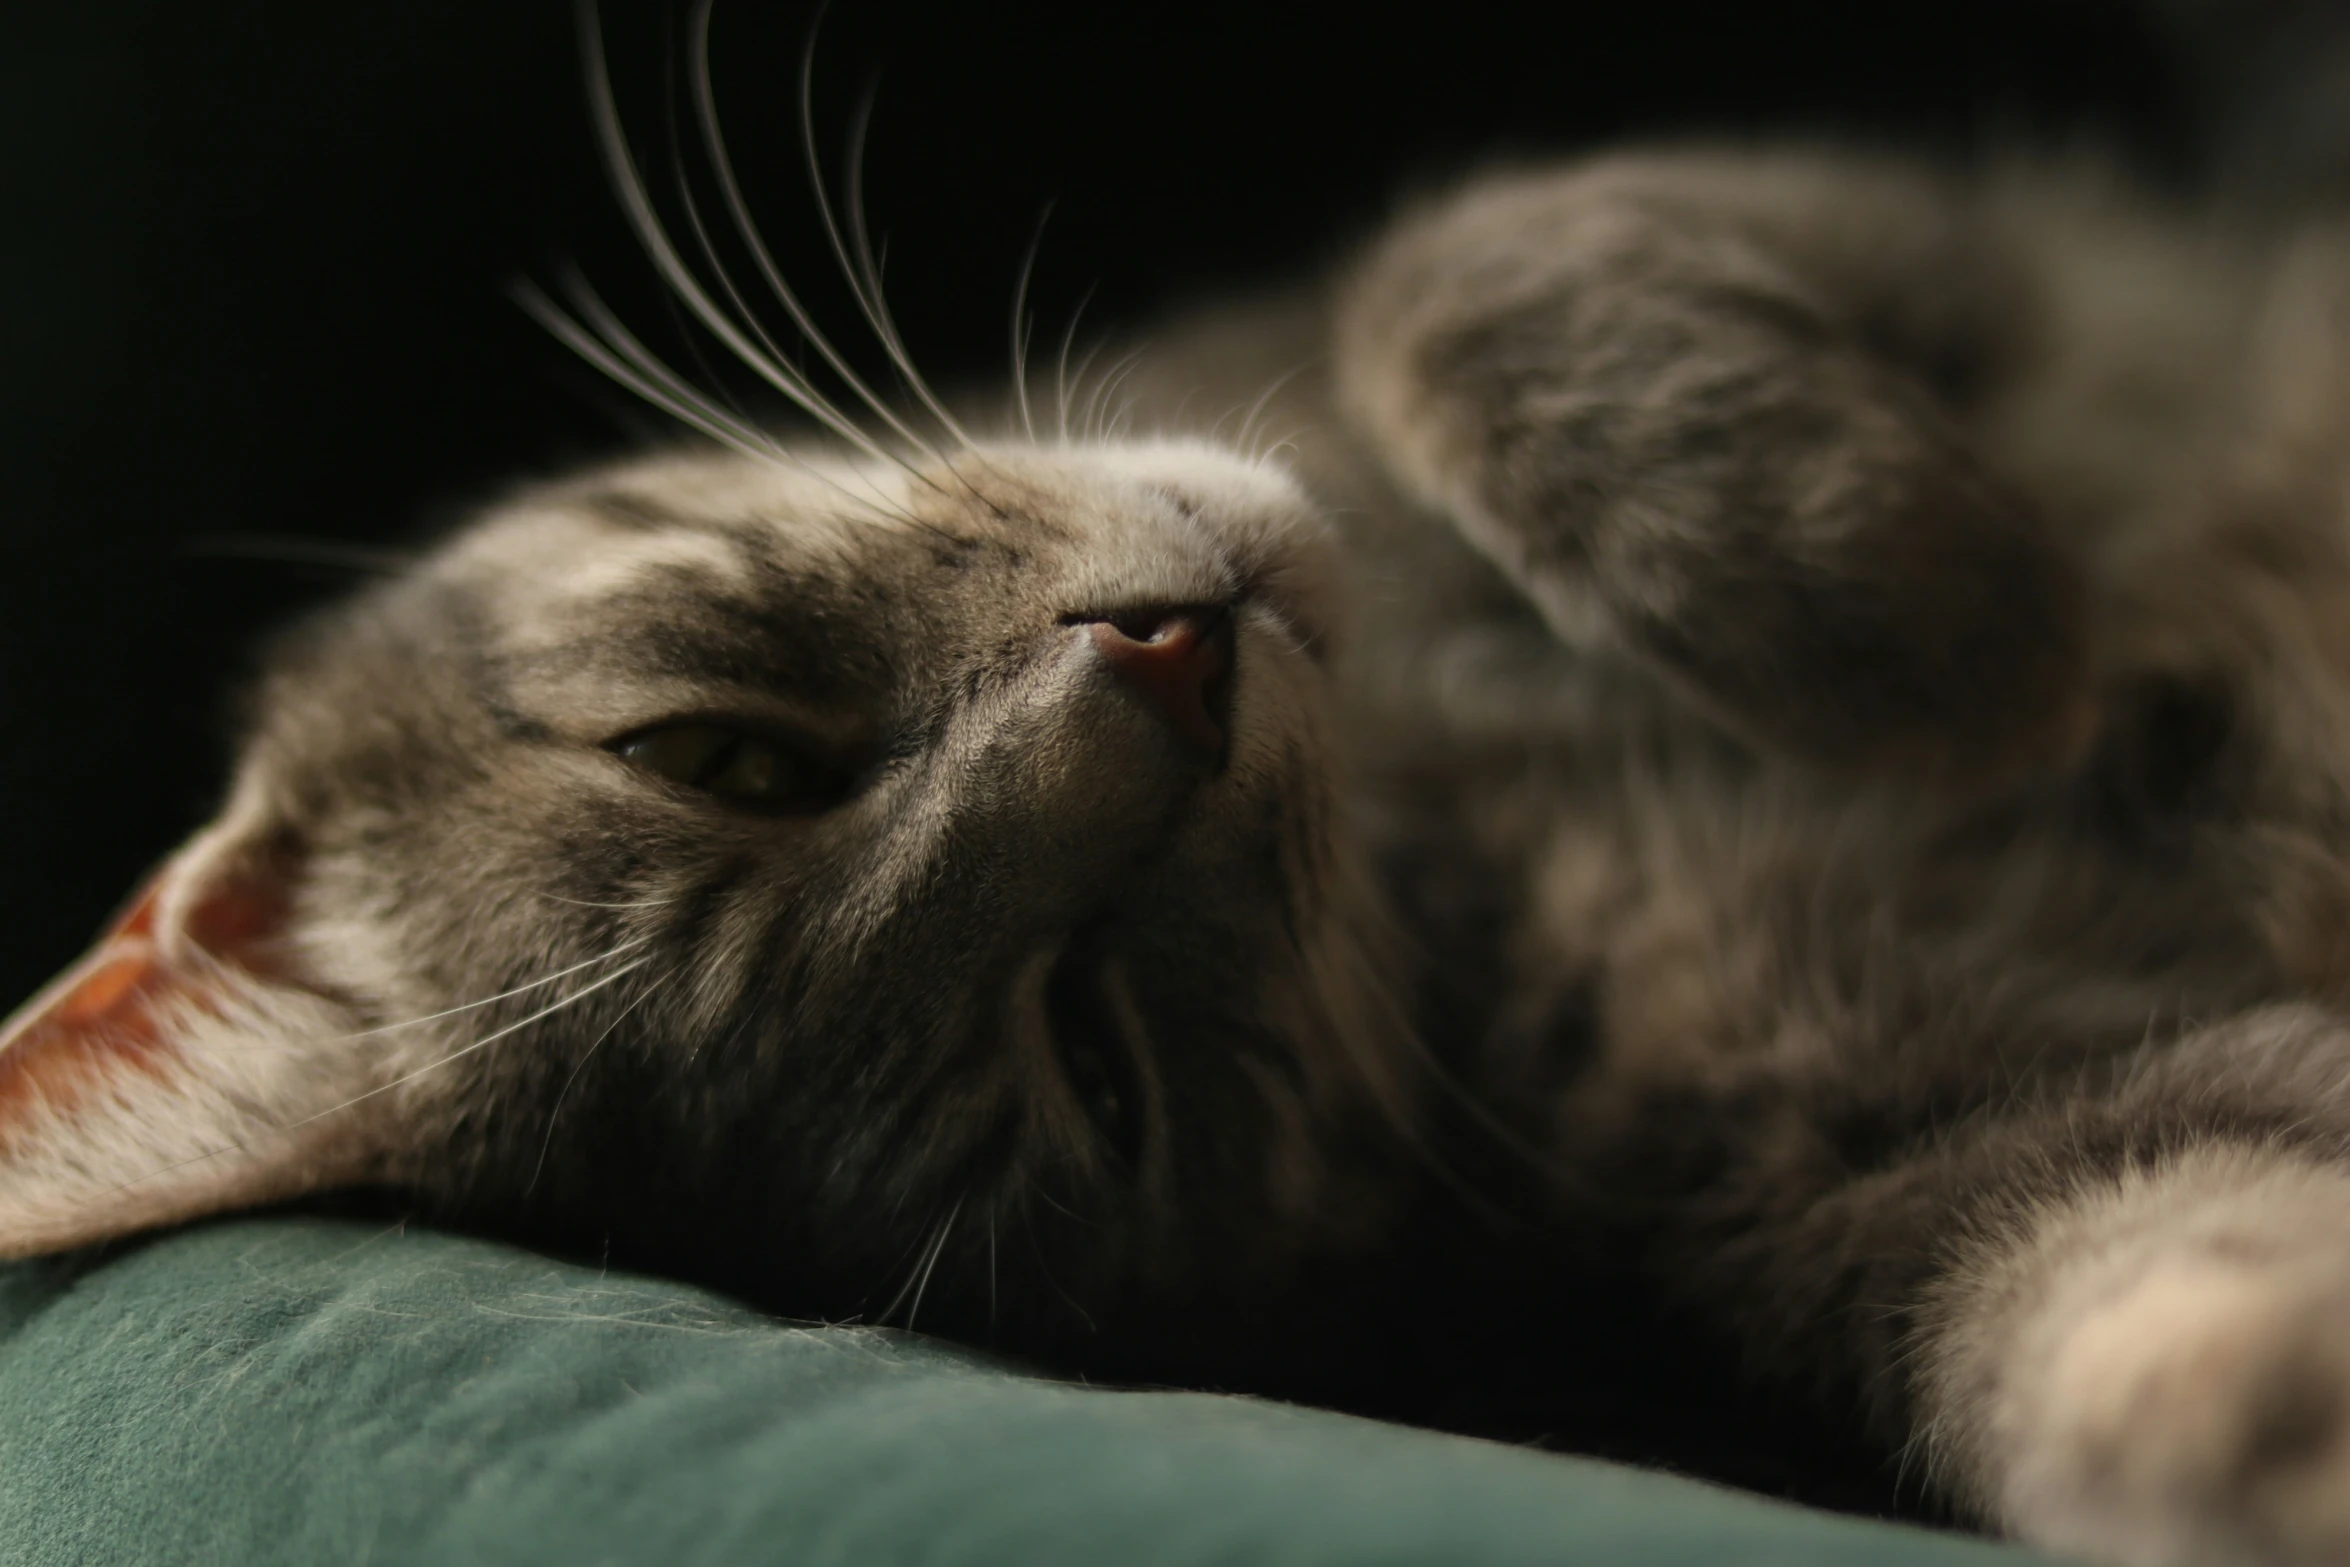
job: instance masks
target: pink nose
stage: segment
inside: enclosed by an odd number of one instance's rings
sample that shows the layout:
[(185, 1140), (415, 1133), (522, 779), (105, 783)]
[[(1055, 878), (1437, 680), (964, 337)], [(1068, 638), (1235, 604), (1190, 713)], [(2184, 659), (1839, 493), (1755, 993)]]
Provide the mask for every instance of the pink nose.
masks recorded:
[(1224, 718), (1233, 663), (1233, 616), (1223, 606), (1184, 606), (1133, 612), (1086, 622), (1098, 651), (1127, 686), (1160, 714), (1180, 737), (1204, 750), (1220, 754), (1225, 744)]

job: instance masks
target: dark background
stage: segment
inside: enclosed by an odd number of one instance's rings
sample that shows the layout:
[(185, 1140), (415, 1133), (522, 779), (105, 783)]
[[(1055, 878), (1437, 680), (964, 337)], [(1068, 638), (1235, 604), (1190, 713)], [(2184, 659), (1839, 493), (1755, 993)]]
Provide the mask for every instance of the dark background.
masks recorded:
[[(653, 339), (679, 342), (615, 214), (587, 128), (574, 12), (565, 0), (219, 1), (10, 9), (0, 24), (0, 457), (0, 1009), (69, 958), (147, 866), (203, 818), (226, 767), (235, 689), (264, 631), (354, 579), (320, 554), (416, 539), (499, 486), (662, 431), (525, 321), (504, 288), (576, 262)], [(1721, 5), (1684, 0), (1482, 8), (840, 1), (823, 27), (815, 111), (833, 168), (857, 96), (880, 75), (865, 187), (890, 245), (892, 296), (915, 352), (940, 380), (1001, 373), (1014, 275), (1049, 202), (1034, 299), (1050, 338), (1090, 286), (1089, 324), (1128, 320), (1188, 294), (1313, 264), (1406, 188), (1491, 153), (1576, 147), (1648, 129), (1858, 131), (1952, 155), (2015, 143), (2094, 143), (2177, 185), (2223, 170), (2274, 185), (2302, 175), (2278, 150), (2329, 124), (2320, 7), (2071, 0)], [(717, 18), (720, 101), (764, 221), (794, 275), (825, 283), (793, 122), (808, 6), (724, 0)], [(603, 18), (625, 115), (658, 169), (683, 13), (659, 4), (612, 5)], [(847, 339), (846, 301), (815, 289)]]

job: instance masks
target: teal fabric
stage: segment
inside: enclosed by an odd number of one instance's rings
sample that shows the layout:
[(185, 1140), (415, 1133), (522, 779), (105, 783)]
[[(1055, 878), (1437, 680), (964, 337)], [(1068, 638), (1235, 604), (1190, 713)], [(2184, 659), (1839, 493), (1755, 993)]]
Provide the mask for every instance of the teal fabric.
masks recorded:
[(1093, 1390), (1038, 1379), (908, 1334), (781, 1324), (689, 1287), (586, 1270), (468, 1239), (315, 1220), (261, 1219), (212, 1226), (161, 1240), (83, 1272), (54, 1262), (0, 1268), (0, 1564), (96, 1564), (716, 1564), (1191, 1567), (1195, 1564), (1770, 1564), (2018, 1567), (2020, 1555), (1953, 1537), (1817, 1514), (1661, 1476), (1234, 1398)]

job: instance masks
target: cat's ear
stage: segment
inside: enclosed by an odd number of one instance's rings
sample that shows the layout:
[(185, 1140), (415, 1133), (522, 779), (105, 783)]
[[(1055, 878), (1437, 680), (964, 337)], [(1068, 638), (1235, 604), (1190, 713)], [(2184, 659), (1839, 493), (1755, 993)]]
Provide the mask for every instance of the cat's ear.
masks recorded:
[(33, 1254), (367, 1177), (384, 1145), (385, 1109), (370, 1099), (348, 1009), (299, 978), (288, 928), (304, 868), (301, 848), (250, 791), (221, 820), (194, 838), (161, 868), (91, 951), (0, 1027), (0, 1256)]

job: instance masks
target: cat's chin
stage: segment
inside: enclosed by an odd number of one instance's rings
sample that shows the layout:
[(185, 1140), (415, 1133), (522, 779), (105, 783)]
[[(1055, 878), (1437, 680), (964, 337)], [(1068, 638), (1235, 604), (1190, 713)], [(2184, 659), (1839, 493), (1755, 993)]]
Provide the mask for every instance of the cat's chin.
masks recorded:
[(1080, 1108), (1107, 1161), (1119, 1170), (1138, 1173), (1144, 1166), (1151, 1115), (1151, 1045), (1122, 964), (1098, 934), (1089, 931), (1078, 934), (1053, 962), (1042, 992), (1041, 1022), (1062, 1088)]

